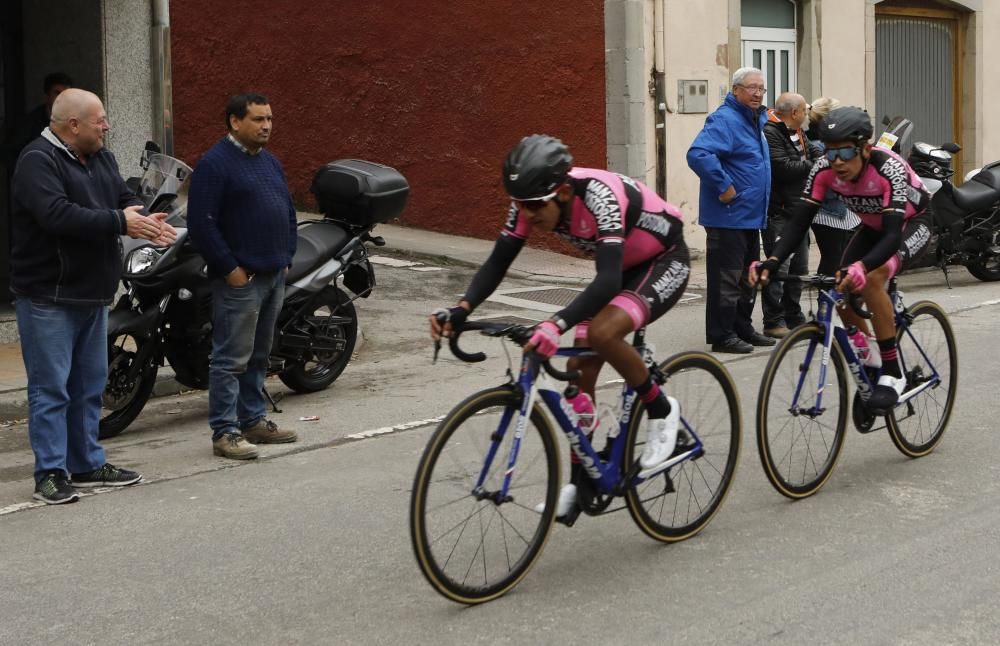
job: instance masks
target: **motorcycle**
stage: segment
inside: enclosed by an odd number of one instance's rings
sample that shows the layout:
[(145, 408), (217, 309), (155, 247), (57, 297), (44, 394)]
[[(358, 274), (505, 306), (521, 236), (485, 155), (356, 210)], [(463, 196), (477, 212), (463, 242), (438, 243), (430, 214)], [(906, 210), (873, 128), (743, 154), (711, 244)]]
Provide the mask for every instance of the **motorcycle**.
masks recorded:
[[(401, 214), (410, 189), (404, 177), (392, 168), (362, 160), (340, 160), (326, 164), (316, 172), (311, 188), (323, 218), (300, 222), (297, 229), (297, 249), (287, 274), (284, 301), (277, 321), (268, 370), (295, 392), (306, 393), (325, 389), (339, 377), (350, 360), (357, 340), (358, 322), (354, 300), (369, 297), (376, 283), (367, 245), (384, 246), (386, 240), (371, 233), (375, 226)], [(159, 367), (169, 364), (177, 381), (190, 389), (208, 389), (212, 334), (212, 290), (205, 261), (190, 240), (186, 224), (186, 188), (191, 169), (177, 159), (148, 150), (142, 155), (144, 172), (137, 184), (137, 193), (153, 212), (166, 209), (178, 234), (175, 244), (160, 248), (146, 241), (132, 241), (125, 255), (122, 281), (126, 289), (108, 315), (109, 374), (104, 393), (99, 435), (103, 439), (120, 434), (139, 415), (152, 393)], [(276, 412), (277, 407), (265, 388), (265, 394)]]
[[(1000, 161), (988, 164), (966, 180), (961, 186), (955, 186), (950, 180), (954, 173), (952, 166), (953, 155), (961, 150), (960, 146), (950, 142), (937, 146), (917, 141), (910, 148), (906, 159), (932, 195), (931, 208), (933, 215), (932, 233), (928, 252), (916, 266), (935, 266), (943, 271), (947, 286), (951, 288), (948, 266), (964, 265), (975, 278), (987, 282), (1000, 280)], [(900, 115), (888, 123), (877, 144), (899, 153), (912, 134), (913, 123)]]

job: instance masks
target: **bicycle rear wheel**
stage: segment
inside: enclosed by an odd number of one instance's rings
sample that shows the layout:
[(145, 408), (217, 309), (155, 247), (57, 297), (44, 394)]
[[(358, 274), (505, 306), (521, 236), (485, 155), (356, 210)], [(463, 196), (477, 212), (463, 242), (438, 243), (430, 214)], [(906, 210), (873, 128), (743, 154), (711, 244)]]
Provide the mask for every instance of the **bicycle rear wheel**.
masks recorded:
[[(703, 452), (700, 456), (686, 460), (657, 475), (628, 488), (625, 493), (626, 505), (634, 521), (645, 534), (659, 541), (674, 542), (689, 538), (705, 527), (718, 511), (727, 493), (735, 472), (741, 444), (741, 422), (739, 402), (733, 381), (725, 367), (712, 356), (701, 352), (685, 352), (673, 356), (659, 365), (668, 378), (664, 389), (681, 404), (682, 428), (690, 429), (703, 443)], [(645, 441), (644, 406), (637, 400), (626, 440), (625, 458), (628, 465), (632, 465), (642, 452)]]
[[(834, 342), (824, 383), (819, 384), (819, 372), (822, 360), (824, 335), (821, 327), (814, 323), (797, 327), (782, 340), (770, 356), (760, 387), (757, 405), (757, 437), (758, 451), (765, 474), (774, 488), (781, 494), (794, 499), (810, 496), (820, 489), (829, 477), (839, 456), (846, 431), (848, 408), (848, 391), (845, 363), (839, 346)], [(821, 409), (816, 406), (818, 392), (823, 394)]]
[(935, 303), (921, 300), (908, 309), (913, 321), (897, 331), (897, 342), (901, 366), (907, 379), (907, 391), (932, 379), (936, 370), (939, 377), (937, 385), (931, 386), (903, 404), (896, 407), (886, 418), (890, 437), (897, 448), (906, 455), (914, 458), (924, 456), (933, 450), (941, 440), (951, 414), (957, 390), (958, 368), (957, 349), (954, 334), (945, 312)]
[[(499, 497), (514, 437), (521, 397), (508, 385), (476, 393), (459, 404), (446, 416), (430, 439), (421, 458), (414, 481), (410, 511), (411, 540), (420, 570), (440, 594), (459, 603), (474, 604), (492, 600), (514, 587), (528, 571), (543, 548), (553, 523), (559, 482), (559, 455), (550, 424), (536, 404), (522, 438), (507, 500)], [(479, 474), (486, 474), (480, 491), (475, 491)], [(536, 504), (544, 502), (544, 512), (535, 511)]]

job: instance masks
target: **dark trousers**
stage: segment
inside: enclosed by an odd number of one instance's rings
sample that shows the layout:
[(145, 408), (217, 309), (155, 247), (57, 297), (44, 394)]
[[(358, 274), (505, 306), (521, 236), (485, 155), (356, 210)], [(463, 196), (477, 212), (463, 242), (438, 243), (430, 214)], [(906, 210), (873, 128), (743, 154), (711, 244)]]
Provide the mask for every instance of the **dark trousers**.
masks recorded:
[(706, 305), (706, 343), (713, 344), (735, 336), (748, 340), (754, 332), (751, 319), (755, 295), (746, 278), (749, 263), (759, 259), (759, 229), (730, 229), (705, 227), (707, 236), (706, 255), (707, 284)]
[[(801, 283), (771, 281), (762, 291), (763, 324), (765, 329), (780, 327), (794, 327), (806, 321), (800, 303), (802, 288)], [(769, 216), (767, 228), (761, 231), (761, 235), (765, 257), (770, 257), (785, 228), (787, 218), (780, 214)], [(779, 268), (779, 272), (797, 275), (808, 274), (808, 236), (804, 236), (801, 242), (790, 257)]]
[(847, 245), (854, 233), (854, 229), (841, 229), (813, 223), (811, 226), (814, 238), (820, 253), (820, 259), (817, 273), (829, 276), (835, 275), (836, 271), (842, 267), (842, 258)]

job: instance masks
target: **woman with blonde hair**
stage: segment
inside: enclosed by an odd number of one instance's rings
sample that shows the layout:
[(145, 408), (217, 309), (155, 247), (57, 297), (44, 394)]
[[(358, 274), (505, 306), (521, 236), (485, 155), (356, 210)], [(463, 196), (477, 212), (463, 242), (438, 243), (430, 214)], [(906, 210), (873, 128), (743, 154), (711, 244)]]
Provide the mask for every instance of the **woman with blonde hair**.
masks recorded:
[[(815, 240), (820, 252), (820, 260), (817, 273), (832, 276), (839, 269), (843, 253), (854, 231), (860, 223), (860, 218), (845, 205), (836, 194), (830, 191), (813, 221), (811, 228)], [(822, 97), (814, 100), (808, 108), (810, 125), (807, 134), (811, 146), (824, 147), (818, 135), (823, 119), (829, 112), (841, 106), (841, 102), (834, 98)]]

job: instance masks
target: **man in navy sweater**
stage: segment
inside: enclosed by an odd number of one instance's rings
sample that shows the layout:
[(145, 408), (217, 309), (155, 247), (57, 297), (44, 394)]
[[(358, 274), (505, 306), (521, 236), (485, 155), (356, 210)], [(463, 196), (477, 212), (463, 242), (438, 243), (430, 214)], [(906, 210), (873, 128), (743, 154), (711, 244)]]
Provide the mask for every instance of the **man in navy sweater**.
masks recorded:
[(295, 442), (296, 432), (280, 428), (267, 417), (263, 389), (275, 324), (283, 302), (285, 274), (296, 249), (296, 214), (282, 166), (265, 148), (272, 130), (272, 113), (267, 97), (249, 92), (230, 98), (226, 108), (227, 135), (205, 153), (192, 173), (188, 205), (189, 234), (206, 261), (213, 284), (213, 342), (209, 381), (209, 416), (214, 454), (234, 459), (252, 459), (260, 455), (256, 444)]

